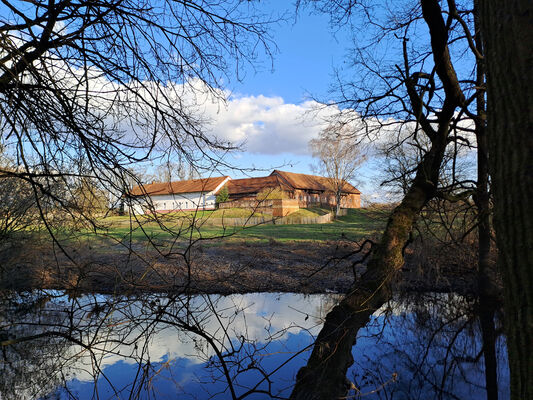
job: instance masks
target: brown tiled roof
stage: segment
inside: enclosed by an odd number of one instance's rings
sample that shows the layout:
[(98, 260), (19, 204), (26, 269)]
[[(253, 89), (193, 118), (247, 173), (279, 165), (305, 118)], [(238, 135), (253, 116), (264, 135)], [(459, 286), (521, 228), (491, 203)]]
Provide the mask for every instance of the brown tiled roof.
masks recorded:
[[(328, 190), (330, 186), (329, 183), (328, 178), (318, 176), (303, 174), (288, 172), (284, 171), (274, 170), (270, 176), (277, 175), (284, 179), (291, 186), (296, 189), (323, 191)], [(347, 182), (344, 182), (343, 192), (348, 193), (356, 194), (360, 194), (360, 191)]]
[(269, 175), (271, 176), (262, 177), (239, 179), (233, 179), (227, 182), (228, 192), (230, 195), (254, 193), (257, 193), (266, 188), (279, 188), (282, 190), (290, 191), (292, 188), (276, 175)]
[(134, 196), (145, 195), (143, 194), (154, 195), (177, 194), (183, 193), (208, 192), (217, 188), (229, 176), (218, 177), (199, 179), (161, 183), (158, 182), (134, 187), (131, 191), (130, 194)]

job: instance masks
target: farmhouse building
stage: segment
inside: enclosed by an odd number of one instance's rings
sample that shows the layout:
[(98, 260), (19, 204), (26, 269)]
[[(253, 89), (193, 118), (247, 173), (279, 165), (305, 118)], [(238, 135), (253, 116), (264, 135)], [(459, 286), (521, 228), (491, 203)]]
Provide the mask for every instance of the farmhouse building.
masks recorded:
[[(302, 208), (320, 205), (330, 207), (336, 206), (335, 195), (331, 188), (330, 180), (324, 177), (274, 170), (269, 176), (240, 179), (232, 179), (228, 176), (163, 183), (152, 183), (135, 187), (129, 194), (140, 203), (135, 206), (135, 212), (141, 214), (147, 210), (163, 213), (175, 211), (212, 210), (216, 209), (216, 196), (223, 187), (227, 188), (229, 196), (229, 201), (221, 205), (225, 208), (235, 207), (260, 209), (264, 212), (269, 212), (283, 216)], [(360, 191), (347, 182), (344, 181), (341, 200), (341, 208), (360, 208)]]
[(240, 179), (233, 179), (228, 181), (227, 185), (229, 196), (231, 201), (244, 200), (256, 200), (259, 193), (263, 193), (266, 195), (271, 192), (277, 191), (284, 194), (288, 198), (287, 192), (288, 194), (294, 189), (277, 175), (271, 175), (264, 177), (259, 177)]
[(147, 184), (134, 187), (129, 194), (136, 199), (146, 199), (144, 202), (135, 206), (135, 213), (142, 214), (147, 210), (151, 210), (162, 213), (176, 211), (207, 210), (214, 210), (216, 206), (216, 195), (223, 186), (230, 180), (229, 176), (189, 180), (164, 183), (155, 183)]
[[(318, 176), (275, 170), (269, 176), (265, 177), (241, 179), (231, 179), (227, 184), (230, 199), (237, 206), (238, 202), (250, 201), (260, 199), (260, 197), (267, 198), (269, 192), (276, 193), (276, 196), (282, 198), (296, 200), (299, 208), (304, 208), (317, 205), (336, 206), (335, 196), (331, 188), (332, 186), (328, 178)], [(347, 182), (343, 182), (341, 203), (341, 207), (346, 208), (360, 208), (360, 191)], [(281, 197), (277, 195), (281, 193)]]

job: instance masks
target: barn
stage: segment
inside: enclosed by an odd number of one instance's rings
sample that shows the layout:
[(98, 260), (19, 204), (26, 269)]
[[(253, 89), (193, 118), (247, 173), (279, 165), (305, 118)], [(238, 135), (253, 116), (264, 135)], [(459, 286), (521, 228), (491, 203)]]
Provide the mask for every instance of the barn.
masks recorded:
[(162, 182), (155, 182), (134, 187), (130, 192), (130, 197), (138, 201), (133, 207), (136, 214), (144, 214), (148, 210), (160, 213), (166, 213), (176, 211), (214, 210), (216, 206), (216, 195), (220, 190), (231, 178), (227, 176), (161, 183)]
[[(319, 176), (275, 170), (269, 176), (239, 179), (232, 179), (228, 176), (215, 177), (164, 183), (158, 182), (137, 186), (131, 190), (130, 197), (135, 200), (134, 213), (142, 214), (148, 210), (160, 213), (166, 213), (176, 211), (211, 210), (216, 208), (216, 195), (225, 185), (228, 191), (230, 201), (224, 204), (224, 208), (232, 207), (255, 208), (258, 200), (275, 199), (282, 203), (280, 207), (288, 209), (279, 211), (281, 216), (299, 209), (320, 205), (329, 207), (336, 206), (335, 196), (331, 189), (331, 182), (328, 178)], [(357, 208), (361, 206), (360, 191), (347, 182), (343, 182), (341, 208)], [(275, 192), (276, 197), (268, 195)]]
[[(335, 196), (332, 192), (330, 179), (319, 176), (275, 170), (269, 176), (263, 177), (240, 179), (231, 179), (227, 184), (230, 199), (236, 205), (241, 202), (254, 200), (258, 198), (258, 194), (272, 192), (283, 193), (282, 198), (296, 200), (300, 208), (305, 208), (318, 205), (333, 206), (336, 204)], [(346, 208), (360, 208), (361, 204), (360, 195), (360, 191), (347, 182), (343, 182), (341, 203), (341, 207)]]

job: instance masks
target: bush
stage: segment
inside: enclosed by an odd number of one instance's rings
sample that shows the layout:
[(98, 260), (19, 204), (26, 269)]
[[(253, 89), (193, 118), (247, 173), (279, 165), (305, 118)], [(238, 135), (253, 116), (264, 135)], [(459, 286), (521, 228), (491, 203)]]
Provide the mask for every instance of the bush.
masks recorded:
[(216, 202), (217, 204), (225, 202), (229, 200), (229, 194), (228, 190), (226, 186), (224, 186), (219, 192), (216, 197)]

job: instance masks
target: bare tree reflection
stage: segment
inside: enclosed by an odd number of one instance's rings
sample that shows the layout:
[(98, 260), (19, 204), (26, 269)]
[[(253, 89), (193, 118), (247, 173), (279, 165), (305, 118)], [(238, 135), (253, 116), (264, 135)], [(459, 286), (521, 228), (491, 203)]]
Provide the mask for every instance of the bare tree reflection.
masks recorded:
[[(64, 292), (42, 291), (22, 294), (4, 291), (0, 303), (1, 363), (0, 394), (3, 399), (36, 398), (158, 398), (171, 397), (204, 399), (285, 398), (290, 394), (296, 373), (307, 357), (301, 353), (310, 349), (326, 314), (335, 303), (335, 297), (323, 295), (305, 298), (300, 295), (286, 295), (276, 304), (281, 295), (270, 294), (271, 303), (260, 303), (267, 294), (226, 296), (202, 295), (86, 295), (70, 298)], [(353, 352), (357, 361), (347, 374), (351, 388), (347, 398), (410, 399), (438, 398), (443, 399), (474, 398), (485, 390), (480, 326), (476, 315), (479, 309), (477, 299), (451, 294), (418, 294), (396, 298), (371, 317), (368, 325), (360, 330)], [(499, 380), (506, 381), (504, 351), (499, 351)], [(499, 391), (505, 394), (505, 383)]]
[[(366, 394), (371, 398), (388, 399), (465, 399), (485, 397), (485, 368), (483, 360), (483, 345), (482, 334), (479, 318), (479, 302), (477, 298), (470, 298), (453, 294), (428, 293), (405, 295), (391, 302), (383, 308), (381, 317), (373, 317), (364, 334), (358, 336), (358, 346), (353, 350), (360, 356), (348, 375), (352, 382), (352, 392), (354, 399)], [(498, 364), (500, 378), (504, 384), (507, 379), (504, 341), (499, 339)], [(500, 389), (504, 399), (507, 385), (503, 384)]]
[[(278, 393), (284, 390), (277, 382), (301, 350), (284, 348), (278, 341), (291, 335), (301, 333), (318, 326), (310, 318), (304, 329), (298, 322), (307, 320), (300, 311), (292, 310), (295, 317), (282, 320), (274, 314), (254, 316), (263, 309), (258, 307), (247, 297), (199, 296), (175, 295), (117, 296), (87, 295), (70, 299), (62, 293), (45, 291), (25, 295), (3, 292), (1, 331), (3, 352), (1, 393), (3, 398), (19, 398), (23, 392), (25, 397), (38, 398), (52, 394), (60, 398), (158, 398), (163, 381), (171, 385), (170, 393), (188, 392), (191, 386), (181, 373), (174, 377), (175, 367), (186, 359), (185, 365), (204, 365), (201, 374), (193, 379), (203, 390), (196, 389), (189, 395), (201, 398), (224, 398), (241, 399), (260, 394), (267, 398), (281, 398)], [(109, 367), (123, 364), (123, 376), (117, 376)], [(307, 333), (308, 344), (312, 344), (312, 335)], [(290, 387), (292, 377), (285, 385)], [(248, 320), (253, 315), (253, 324)]]

